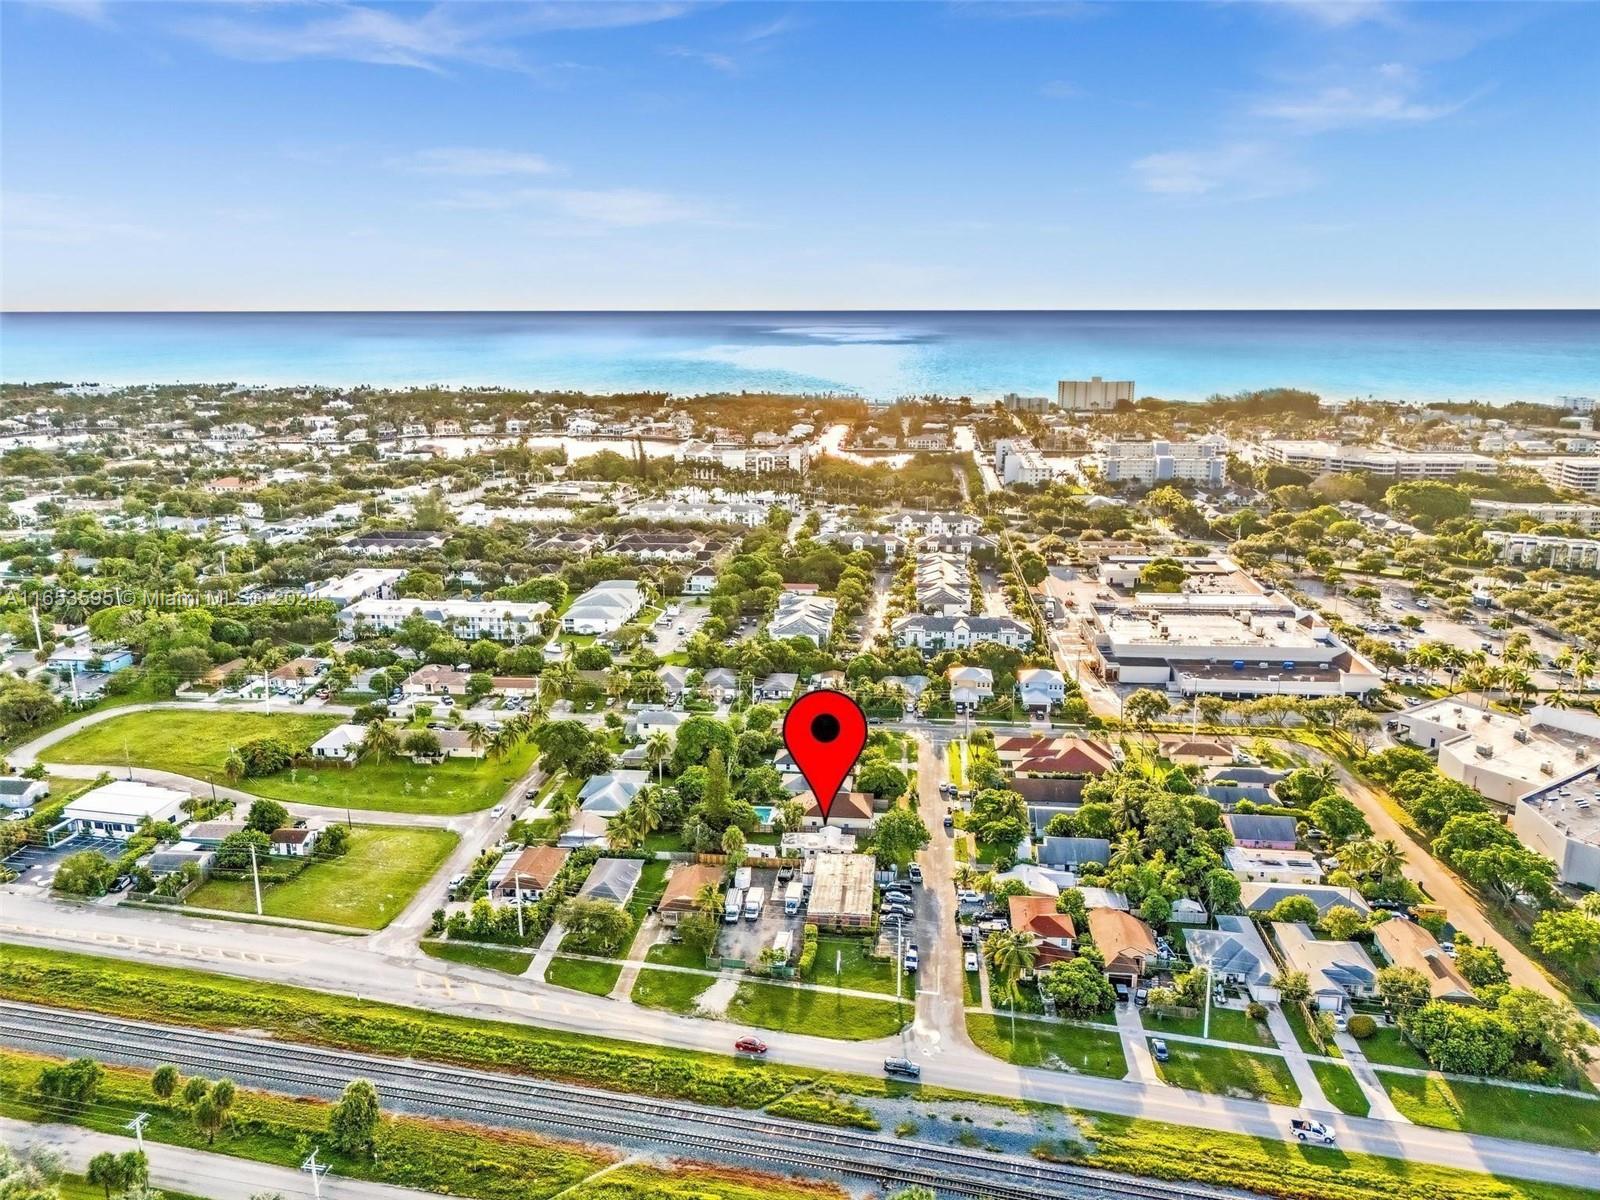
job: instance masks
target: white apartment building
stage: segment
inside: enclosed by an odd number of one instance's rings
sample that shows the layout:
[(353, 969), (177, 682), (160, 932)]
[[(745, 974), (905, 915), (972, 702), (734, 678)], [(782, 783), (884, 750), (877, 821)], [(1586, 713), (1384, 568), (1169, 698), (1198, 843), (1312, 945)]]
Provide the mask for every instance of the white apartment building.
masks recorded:
[(1160, 688), (1186, 696), (1208, 694), (1229, 697), (1360, 695), (1383, 686), (1381, 671), (1342, 641), (1318, 615), (1278, 595), (1141, 593), (1130, 601), (1098, 601), (1082, 624), (1095, 656), (1093, 670), (1108, 681)]
[(1552, 458), (1536, 464), (1540, 474), (1551, 486), (1593, 494), (1600, 494), (1600, 456), (1590, 457), (1570, 457)]
[(909, 613), (893, 622), (892, 633), (896, 644), (903, 647), (914, 647), (926, 653), (965, 649), (984, 642), (994, 642), (1014, 648), (1025, 649), (1032, 645), (1033, 635), (1030, 627), (1011, 617), (965, 616), (956, 617)]
[(757, 475), (779, 470), (803, 472), (810, 466), (811, 448), (804, 444), (791, 444), (768, 447), (750, 447), (700, 441), (687, 441), (678, 447), (673, 456), (680, 462), (716, 465), (728, 470)]
[(1063, 410), (1081, 412), (1113, 410), (1119, 402), (1131, 404), (1135, 401), (1135, 381), (1107, 381), (1096, 375), (1087, 380), (1062, 380), (1058, 382), (1057, 406)]
[(355, 602), (370, 598), (386, 599), (393, 596), (395, 586), (405, 573), (402, 569), (378, 568), (360, 568), (340, 578), (324, 582), (308, 591), (311, 599), (331, 601), (341, 609)]
[(1171, 442), (1164, 440), (1107, 442), (1100, 446), (1097, 453), (1103, 475), (1108, 482), (1119, 483), (1127, 482), (1148, 486), (1175, 480), (1193, 483), (1210, 488), (1222, 487), (1226, 481), (1227, 440), (1219, 435), (1207, 435), (1190, 442)]
[(1004, 486), (1048, 484), (1053, 477), (1053, 471), (1041, 453), (1029, 442), (1016, 439), (998, 439), (995, 443), (995, 469)]
[(1600, 532), (1600, 505), (1552, 502), (1515, 502), (1479, 499), (1473, 499), (1471, 505), (1473, 514), (1485, 520), (1526, 519), (1542, 524), (1555, 524), (1572, 525), (1589, 532)]
[(1397, 480), (1448, 479), (1464, 472), (1493, 475), (1500, 469), (1495, 459), (1476, 453), (1444, 451), (1418, 451), (1341, 445), (1333, 442), (1309, 440), (1276, 440), (1263, 443), (1262, 450), (1268, 461), (1290, 466), (1315, 474), (1327, 473), (1364, 473)]
[(767, 634), (776, 641), (800, 637), (811, 641), (818, 647), (825, 645), (830, 638), (838, 603), (833, 597), (786, 591), (779, 596), (777, 607), (767, 627)]
[(597, 583), (577, 598), (561, 617), (561, 627), (564, 632), (583, 634), (597, 634), (614, 632), (626, 623), (644, 607), (644, 598), (635, 580), (610, 580)]
[(1579, 570), (1600, 570), (1600, 540), (1488, 530), (1483, 535), (1486, 542), (1495, 549), (1497, 557), (1504, 562)]
[(1566, 395), (1559, 398), (1562, 406), (1568, 412), (1579, 414), (1586, 414), (1595, 413), (1597, 406), (1597, 401), (1595, 397)]
[(408, 617), (419, 616), (465, 640), (488, 638), (500, 641), (519, 642), (539, 633), (541, 617), (551, 609), (546, 602), (480, 601), (456, 599), (396, 598), (392, 599), (367, 598), (346, 606), (339, 615), (346, 632), (353, 631), (358, 624), (388, 632), (398, 628)]
[(915, 567), (914, 582), (917, 607), (920, 612), (947, 616), (961, 616), (971, 613), (971, 588), (966, 559), (961, 555), (949, 553), (931, 553), (919, 558)]

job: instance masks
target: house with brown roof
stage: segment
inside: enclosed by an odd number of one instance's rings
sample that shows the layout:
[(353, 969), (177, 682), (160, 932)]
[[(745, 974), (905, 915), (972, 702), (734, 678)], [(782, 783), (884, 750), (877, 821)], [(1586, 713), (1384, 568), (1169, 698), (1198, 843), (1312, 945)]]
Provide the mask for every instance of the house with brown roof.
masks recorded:
[(1431, 998), (1445, 1002), (1467, 1004), (1477, 1003), (1478, 999), (1472, 987), (1458, 969), (1455, 962), (1442, 949), (1432, 933), (1419, 924), (1411, 921), (1392, 919), (1377, 924), (1373, 931), (1375, 945), (1391, 965), (1416, 969), (1428, 980)]
[(273, 831), (269, 836), (271, 854), (292, 857), (308, 857), (313, 853), (320, 831), (314, 828), (299, 826), (281, 828)]
[(1091, 908), (1087, 912), (1090, 938), (1105, 958), (1105, 974), (1114, 981), (1125, 980), (1133, 987), (1145, 971), (1147, 961), (1155, 957), (1157, 949), (1153, 933), (1143, 921), (1127, 912), (1112, 908)]
[(1068, 774), (1099, 776), (1113, 769), (1115, 761), (1110, 747), (1100, 742), (1078, 737), (1058, 737), (1038, 735), (1013, 735), (996, 738), (996, 756), (1019, 774), (1045, 775)]
[(1068, 959), (1073, 955), (1076, 936), (1075, 926), (1070, 914), (1057, 912), (1055, 896), (1014, 895), (1009, 898), (1009, 917), (1011, 930), (1033, 935), (1037, 943), (1037, 964), (1043, 965)]
[(554, 879), (569, 857), (571, 851), (553, 846), (525, 847), (516, 857), (507, 856), (492, 869), (488, 881), (489, 896), (495, 899), (514, 899), (519, 889), (525, 902), (538, 900)]
[(415, 671), (403, 682), (402, 691), (407, 696), (446, 695), (460, 695), (466, 692), (471, 674), (442, 664), (426, 664)]
[(491, 678), (491, 694), (509, 698), (530, 698), (538, 695), (539, 681), (537, 676), (504, 676), (496, 675)]
[(705, 886), (720, 887), (724, 875), (720, 867), (698, 864), (680, 864), (668, 877), (657, 910), (663, 924), (674, 927), (684, 915), (695, 912), (697, 895)]
[(802, 829), (818, 829), (826, 825), (859, 835), (870, 830), (875, 822), (874, 797), (869, 793), (842, 790), (834, 799), (826, 822), (820, 807), (813, 797), (802, 822)]

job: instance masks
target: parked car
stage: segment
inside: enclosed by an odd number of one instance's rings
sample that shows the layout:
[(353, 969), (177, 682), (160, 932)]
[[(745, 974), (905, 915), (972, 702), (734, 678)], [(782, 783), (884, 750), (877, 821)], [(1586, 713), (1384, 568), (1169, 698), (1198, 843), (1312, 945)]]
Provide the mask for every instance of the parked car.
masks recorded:
[(1333, 1144), (1335, 1139), (1334, 1134), (1322, 1122), (1298, 1119), (1291, 1119), (1291, 1126), (1296, 1138), (1302, 1142), (1310, 1140), (1319, 1141), (1325, 1144)]
[(451, 897), (455, 897), (458, 893), (468, 877), (464, 874), (457, 874), (451, 877), (448, 886), (448, 892)]
[(943, 826), (946, 831), (950, 831), (953, 830), (954, 826), (953, 816), (947, 814), (943, 820)]
[(978, 954), (972, 950), (967, 950), (964, 956), (964, 970), (968, 972), (975, 972), (979, 970), (980, 966), (980, 962)]
[(768, 1047), (765, 1042), (753, 1036), (745, 1036), (735, 1042), (736, 1051), (743, 1054), (763, 1055), (767, 1053)]
[(1151, 1042), (1151, 1050), (1154, 1061), (1166, 1063), (1170, 1058), (1170, 1052), (1166, 1042), (1159, 1038), (1153, 1038)]
[(910, 1060), (901, 1058), (892, 1058), (884, 1061), (884, 1070), (886, 1074), (911, 1078), (920, 1078), (920, 1066)]
[(919, 955), (917, 946), (913, 944), (906, 950), (903, 961), (904, 970), (908, 973), (915, 973), (919, 965)]
[(913, 884), (921, 884), (923, 881), (923, 874), (920, 865), (916, 864), (911, 864), (908, 869), (908, 877)]
[(1349, 1019), (1347, 1015), (1343, 1013), (1338, 1013), (1333, 1016), (1332, 1020), (1335, 1031), (1340, 1033), (1347, 1032), (1349, 1027)]
[(1135, 993), (1135, 1003), (1136, 1007), (1144, 1007), (1148, 1005), (1148, 989), (1143, 986), (1139, 986)]
[(958, 900), (962, 903), (971, 904), (978, 904), (982, 902), (984, 898), (983, 893), (974, 890), (966, 889), (961, 889), (957, 891)]
[(1452, 958), (1456, 958), (1457, 952), (1455, 943), (1451, 941), (1440, 942), (1440, 949), (1448, 956)]

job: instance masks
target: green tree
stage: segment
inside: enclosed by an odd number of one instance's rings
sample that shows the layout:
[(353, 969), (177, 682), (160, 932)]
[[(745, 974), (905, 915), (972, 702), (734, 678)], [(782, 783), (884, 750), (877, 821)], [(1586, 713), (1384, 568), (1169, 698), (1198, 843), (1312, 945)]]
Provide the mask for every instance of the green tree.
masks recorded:
[(1350, 940), (1367, 927), (1367, 920), (1353, 907), (1343, 904), (1335, 904), (1322, 917), (1319, 923), (1319, 928), (1335, 940)]
[(1109, 1011), (1115, 1003), (1115, 991), (1098, 966), (1089, 959), (1081, 957), (1053, 965), (1039, 974), (1040, 991), (1054, 1002), (1059, 1013), (1071, 1017), (1084, 1018)]
[(699, 953), (703, 959), (708, 959), (715, 948), (721, 927), (718, 916), (697, 910), (680, 918), (678, 925), (678, 932), (684, 944)]
[(573, 898), (566, 901), (560, 907), (559, 918), (577, 950), (607, 954), (614, 953), (633, 932), (633, 919), (625, 909), (611, 901)]
[(289, 824), (290, 814), (284, 805), (276, 801), (268, 799), (256, 799), (251, 805), (245, 823), (247, 829), (255, 830), (268, 835)]
[(104, 895), (115, 877), (116, 871), (115, 865), (103, 855), (96, 851), (81, 851), (68, 856), (58, 868), (53, 885), (55, 890), (63, 894), (91, 897)]
[(200, 1098), (193, 1108), (191, 1114), (196, 1129), (206, 1136), (208, 1146), (214, 1143), (215, 1136), (223, 1127), (226, 1117), (225, 1111), (209, 1093)]
[(81, 1111), (95, 1100), (105, 1073), (100, 1064), (89, 1058), (80, 1058), (64, 1064), (48, 1066), (41, 1070), (36, 1085), (37, 1095), (57, 1109), (68, 1112)]
[(1345, 842), (1355, 838), (1368, 837), (1371, 832), (1370, 826), (1360, 808), (1347, 798), (1337, 794), (1328, 794), (1310, 804), (1309, 812), (1315, 824), (1337, 842)]
[(124, 1165), (119, 1155), (114, 1152), (107, 1151), (95, 1155), (89, 1160), (85, 1173), (85, 1181), (92, 1185), (97, 1184), (102, 1186), (106, 1200), (109, 1200), (113, 1190), (120, 1192), (132, 1184), (124, 1175)]
[(1579, 908), (1564, 910), (1551, 910), (1542, 914), (1535, 923), (1531, 936), (1534, 947), (1575, 973), (1589, 965), (1600, 953), (1600, 917), (1591, 916)]
[(375, 1087), (366, 1079), (356, 1079), (347, 1085), (341, 1098), (330, 1113), (328, 1130), (330, 1139), (336, 1148), (347, 1154), (372, 1154), (381, 1117), (379, 1098)]
[(1171, 712), (1171, 704), (1165, 694), (1151, 689), (1138, 689), (1123, 702), (1123, 718), (1135, 728), (1148, 727), (1156, 719)]
[(1315, 901), (1306, 896), (1295, 895), (1284, 897), (1268, 913), (1269, 920), (1277, 922), (1302, 923), (1310, 925), (1315, 924), (1319, 917), (1319, 910)]
[(1392, 1011), (1398, 1014), (1404, 1014), (1419, 1008), (1428, 1002), (1431, 996), (1429, 981), (1419, 970), (1407, 967), (1388, 967), (1380, 970), (1377, 976), (1377, 989), (1380, 1000)]
[(1485, 944), (1475, 944), (1458, 938), (1456, 964), (1464, 978), (1475, 987), (1506, 983), (1509, 977), (1502, 955), (1496, 947)]
[(871, 837), (873, 850), (880, 866), (904, 867), (912, 861), (918, 853), (930, 843), (930, 833), (921, 817), (912, 808), (896, 807), (884, 814), (873, 829)]
[(1274, 986), (1278, 991), (1283, 1004), (1287, 1006), (1306, 1003), (1310, 997), (1310, 987), (1309, 980), (1305, 972), (1293, 970), (1285, 970), (1274, 979)]
[(152, 1092), (159, 1100), (168, 1101), (172, 1097), (177, 1088), (179, 1081), (179, 1073), (176, 1067), (170, 1064), (158, 1067), (151, 1077), (151, 1086)]
[(186, 1080), (181, 1095), (184, 1103), (190, 1106), (194, 1105), (209, 1094), (210, 1085), (203, 1077), (193, 1076)]
[(1000, 993), (1014, 1002), (1018, 994), (1018, 983), (1022, 976), (1033, 969), (1038, 953), (1037, 943), (1032, 935), (1015, 930), (1002, 930), (990, 934), (984, 944), (985, 956), (1000, 984)]

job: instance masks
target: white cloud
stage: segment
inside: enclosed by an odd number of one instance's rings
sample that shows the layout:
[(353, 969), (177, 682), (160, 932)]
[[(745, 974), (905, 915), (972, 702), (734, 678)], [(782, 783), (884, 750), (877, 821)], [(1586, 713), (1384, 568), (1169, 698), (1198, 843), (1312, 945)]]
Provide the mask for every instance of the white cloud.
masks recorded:
[(468, 177), (490, 176), (542, 175), (554, 173), (559, 169), (540, 154), (488, 148), (446, 147), (422, 150), (409, 155), (390, 159), (388, 165), (397, 169), (422, 174)]
[(1274, 147), (1260, 143), (1236, 142), (1212, 147), (1156, 153), (1137, 160), (1131, 168), (1143, 189), (1159, 195), (1179, 197), (1223, 197), (1231, 199), (1257, 199), (1301, 190), (1311, 182), (1309, 171), (1283, 160)]
[(284, 20), (284, 10), (271, 5), (259, 10), (233, 9), (180, 23), (177, 30), (225, 56), (254, 61), (285, 61), (304, 58), (328, 58), (437, 71), (457, 62), (516, 69), (525, 65), (513, 44), (517, 39), (551, 31), (618, 28), (673, 19), (687, 10), (686, 4), (660, 2), (574, 3), (551, 2), (510, 5), (499, 3), (465, 3), (386, 9), (342, 2), (314, 6), (309, 17)]
[(1390, 61), (1342, 82), (1327, 85), (1300, 95), (1284, 96), (1258, 102), (1252, 110), (1255, 115), (1282, 121), (1306, 131), (1321, 131), (1368, 124), (1395, 123), (1423, 123), (1451, 115), (1466, 102), (1426, 103), (1414, 97), (1422, 81), (1415, 70), (1404, 64)]
[(111, 17), (110, 6), (107, 0), (27, 0), (31, 7), (47, 9), (71, 16), (98, 26), (109, 27), (113, 24)]
[(1044, 97), (1054, 99), (1067, 99), (1076, 98), (1083, 95), (1083, 90), (1077, 85), (1065, 80), (1050, 80), (1039, 87), (1039, 94)]
[(728, 74), (736, 74), (739, 70), (739, 63), (733, 56), (724, 53), (683, 46), (670, 46), (662, 52), (669, 56), (699, 62), (720, 72)]
[(1344, 29), (1368, 22), (1388, 24), (1394, 20), (1395, 14), (1390, 0), (1269, 0), (1268, 8), (1301, 16), (1319, 26), (1330, 29)]
[(439, 202), (435, 207), (476, 211), (525, 210), (590, 228), (638, 228), (661, 225), (710, 223), (717, 215), (702, 203), (668, 193), (645, 189), (623, 187), (603, 189), (519, 188), (499, 191), (467, 190)]

